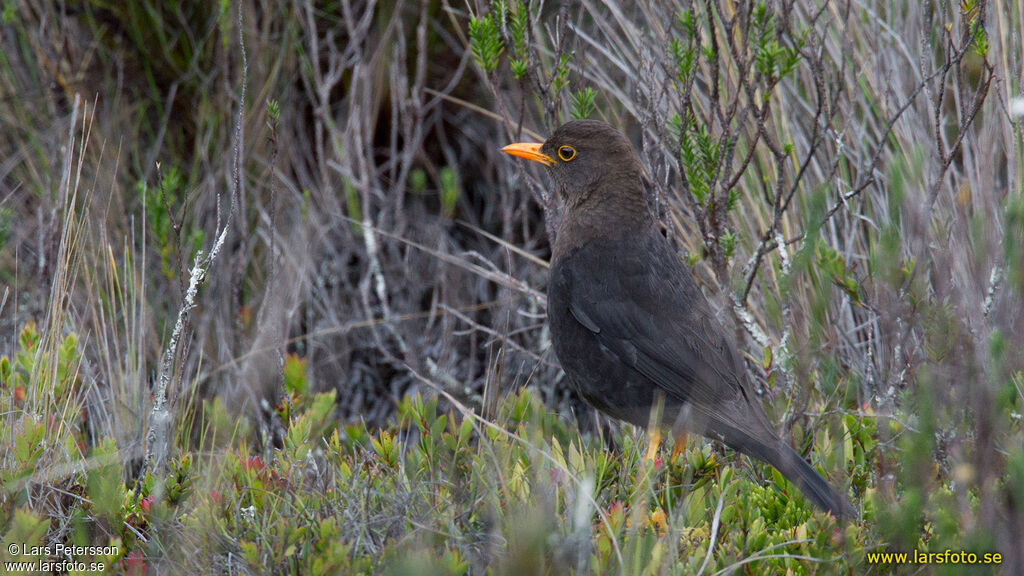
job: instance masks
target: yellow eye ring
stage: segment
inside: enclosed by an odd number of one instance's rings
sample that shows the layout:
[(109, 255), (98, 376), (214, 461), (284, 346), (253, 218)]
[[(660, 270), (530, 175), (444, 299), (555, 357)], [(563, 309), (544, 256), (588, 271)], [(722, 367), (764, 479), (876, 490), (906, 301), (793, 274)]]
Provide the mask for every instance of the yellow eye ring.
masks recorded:
[(570, 146), (562, 146), (558, 148), (557, 153), (560, 159), (567, 162), (575, 158), (576, 154), (576, 150)]

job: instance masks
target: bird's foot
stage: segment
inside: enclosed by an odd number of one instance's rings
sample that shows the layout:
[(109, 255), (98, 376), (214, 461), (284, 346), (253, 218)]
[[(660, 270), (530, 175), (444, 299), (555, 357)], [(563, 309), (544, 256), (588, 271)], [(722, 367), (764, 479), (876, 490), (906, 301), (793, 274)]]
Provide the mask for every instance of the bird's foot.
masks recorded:
[(653, 428), (648, 431), (649, 446), (646, 455), (647, 460), (654, 462), (656, 458), (662, 435), (660, 429), (656, 428)]
[(688, 435), (685, 433), (678, 433), (674, 435), (675, 441), (672, 454), (672, 460), (674, 461), (678, 455), (685, 454), (688, 440)]

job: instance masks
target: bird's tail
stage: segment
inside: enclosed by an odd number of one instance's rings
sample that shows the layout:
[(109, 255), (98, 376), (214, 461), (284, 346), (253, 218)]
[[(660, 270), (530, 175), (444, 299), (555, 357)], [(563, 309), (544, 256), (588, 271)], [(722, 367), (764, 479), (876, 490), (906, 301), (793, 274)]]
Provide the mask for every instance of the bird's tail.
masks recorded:
[(716, 428), (725, 442), (733, 448), (762, 460), (773, 466), (800, 489), (810, 501), (820, 508), (833, 514), (839, 518), (854, 519), (858, 516), (857, 511), (842, 494), (837, 491), (802, 458), (797, 452), (774, 433), (765, 423), (764, 434), (755, 435), (734, 426), (717, 424)]
[(845, 497), (837, 491), (820, 475), (792, 448), (780, 439), (778, 444), (779, 448), (775, 452), (776, 456), (775, 461), (768, 461), (802, 491), (808, 499), (821, 509), (828, 511), (840, 518), (852, 519), (857, 517), (857, 512)]

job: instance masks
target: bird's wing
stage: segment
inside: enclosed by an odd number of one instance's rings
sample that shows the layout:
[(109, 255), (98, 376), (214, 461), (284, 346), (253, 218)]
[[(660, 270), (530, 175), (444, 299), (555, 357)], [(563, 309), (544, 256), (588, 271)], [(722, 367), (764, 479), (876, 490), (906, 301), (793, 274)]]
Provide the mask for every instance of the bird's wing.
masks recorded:
[[(601, 345), (664, 390), (673, 399), (690, 402), (693, 408), (702, 412), (710, 408), (727, 410), (745, 397), (738, 357), (689, 272), (662, 238), (654, 238), (631, 249), (615, 251), (594, 250), (602, 259), (573, 266), (572, 285), (568, 304), (573, 317), (596, 336)], [(742, 418), (744, 410), (734, 415), (718, 412), (718, 416)]]

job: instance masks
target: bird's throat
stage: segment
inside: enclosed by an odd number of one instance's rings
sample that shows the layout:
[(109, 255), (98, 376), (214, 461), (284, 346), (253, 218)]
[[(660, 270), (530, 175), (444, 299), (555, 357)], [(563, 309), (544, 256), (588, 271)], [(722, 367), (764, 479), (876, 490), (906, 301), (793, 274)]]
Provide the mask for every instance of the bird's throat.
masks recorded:
[(651, 213), (643, 191), (628, 191), (620, 190), (612, 194), (597, 190), (576, 196), (576, 202), (565, 206), (559, 222), (553, 253), (555, 259), (597, 238), (604, 239), (620, 239), (624, 241), (647, 232), (649, 228), (655, 227), (655, 218)]

